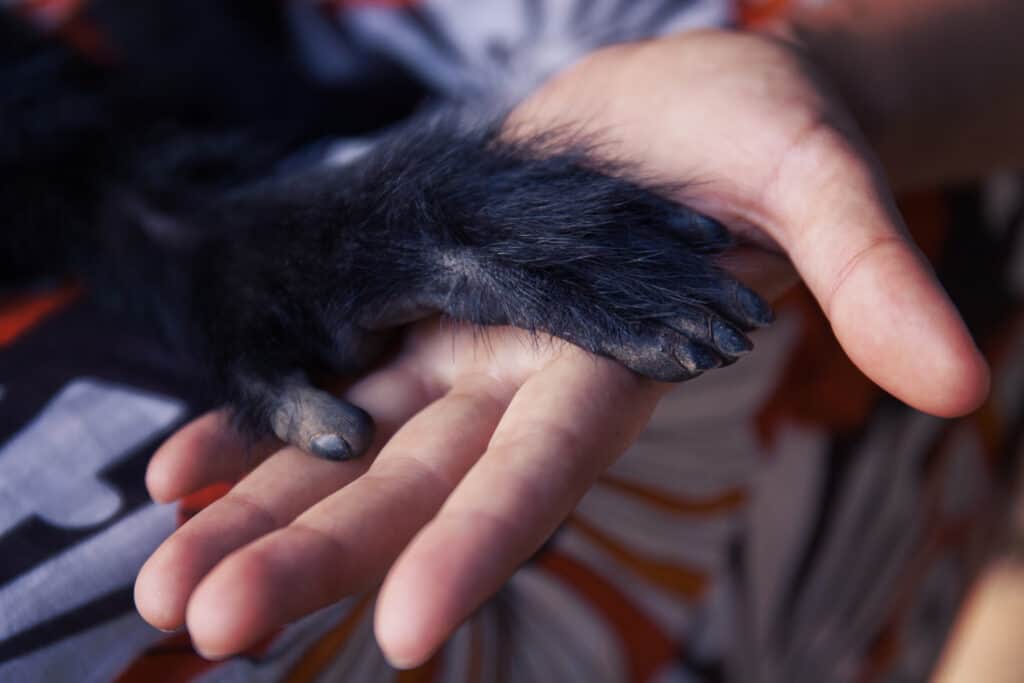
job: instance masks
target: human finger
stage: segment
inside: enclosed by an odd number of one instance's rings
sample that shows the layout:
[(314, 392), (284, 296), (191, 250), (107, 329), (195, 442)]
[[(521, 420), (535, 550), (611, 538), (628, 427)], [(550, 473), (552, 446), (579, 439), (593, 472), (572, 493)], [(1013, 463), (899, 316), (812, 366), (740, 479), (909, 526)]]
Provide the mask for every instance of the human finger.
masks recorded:
[(465, 617), (493, 592), (548, 538), (603, 469), (634, 440), (647, 421), (664, 387), (640, 378), (610, 361), (578, 352), (565, 353), (526, 382), (514, 398), (484, 454), (444, 504), (437, 516), (417, 535), (389, 572), (378, 600), (376, 626), (378, 640), (389, 660), (398, 667), (410, 667), (424, 661)]
[(146, 486), (155, 502), (165, 503), (173, 501), (215, 483), (236, 481), (271, 454), (282, 447), (279, 441), (272, 439), (250, 441), (234, 429), (225, 410), (216, 410), (205, 413), (179, 429), (160, 446), (151, 458), (146, 474)]
[(847, 355), (870, 378), (893, 395), (920, 410), (941, 416), (957, 416), (974, 410), (988, 393), (988, 368), (960, 316), (931, 269), (907, 233), (894, 202), (867, 150), (824, 123), (808, 130), (780, 163), (773, 185), (766, 189), (764, 204), (777, 228), (773, 231), (825, 313)]
[[(369, 467), (372, 456), (341, 463), (316, 459), (292, 446), (276, 452), (255, 468), (226, 494), (201, 511), (173, 534), (155, 551), (139, 572), (135, 587), (136, 606), (143, 618), (158, 628), (172, 629), (184, 624), (188, 599), (202, 578), (222, 559), (236, 549), (291, 522), (294, 518), (321, 499), (355, 479)], [(349, 391), (350, 398), (359, 401), (377, 420), (378, 444), (429, 400), (419, 379), (402, 365), (372, 374)]]

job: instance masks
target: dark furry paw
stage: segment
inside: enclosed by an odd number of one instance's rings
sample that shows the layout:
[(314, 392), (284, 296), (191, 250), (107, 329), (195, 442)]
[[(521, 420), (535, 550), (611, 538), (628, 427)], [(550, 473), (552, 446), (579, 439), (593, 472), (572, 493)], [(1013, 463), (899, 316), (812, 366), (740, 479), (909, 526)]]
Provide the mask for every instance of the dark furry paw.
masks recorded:
[(489, 130), (472, 134), (435, 125), (396, 135), (355, 164), (338, 170), (321, 169), (231, 195), (207, 221), (222, 227), (204, 249), (198, 284), (205, 337), (243, 421), (322, 457), (342, 459), (359, 455), (370, 443), (371, 422), (364, 412), (307, 385), (301, 372), (325, 366), (352, 376), (365, 372), (379, 355), (387, 332), (436, 312), (478, 325), (511, 325), (560, 337), (654, 379), (677, 382), (733, 362), (753, 347), (745, 332), (771, 322), (772, 312), (758, 296), (727, 275), (715, 262), (731, 240), (720, 224), (664, 197), (669, 188), (648, 188), (627, 179), (627, 169), (601, 162), (585, 148), (554, 151), (540, 143), (506, 143)]
[[(325, 370), (351, 378), (366, 373), (385, 352), (397, 327), (438, 312), (477, 325), (510, 325), (559, 337), (655, 379), (679, 381), (732, 362), (751, 348), (745, 333), (772, 320), (766, 304), (720, 269), (715, 260), (730, 243), (720, 224), (670, 200), (679, 190), (647, 182), (623, 164), (609, 163), (593, 146), (555, 136), (512, 142), (500, 137), (501, 121), (476, 127), (465, 110), (444, 110), (411, 122), (344, 167), (314, 166), (282, 178), (282, 168), (308, 163), (306, 144), (380, 124), (376, 107), (360, 115), (361, 85), (342, 95), (305, 82), (288, 52), (275, 4), (254, 26), (276, 27), (241, 36), (232, 22), (237, 3), (187, 2), (132, 5), (153, 22), (118, 21), (124, 6), (97, 15), (120, 55), (116, 69), (83, 62), (71, 52), (27, 31), (0, 10), (0, 203), (10, 230), (0, 231), (0, 282), (69, 271), (86, 277), (97, 292), (159, 323), (170, 336), (194, 341), (242, 426), (253, 435), (271, 434), (323, 458), (342, 459), (359, 455), (371, 444), (372, 422), (364, 412), (314, 387), (307, 379)], [(148, 36), (162, 33), (174, 16), (188, 17), (188, 33), (167, 43), (176, 49), (151, 56)], [(404, 115), (419, 94), (395, 100), (393, 115)], [(213, 65), (206, 58), (209, 45), (223, 47)]]

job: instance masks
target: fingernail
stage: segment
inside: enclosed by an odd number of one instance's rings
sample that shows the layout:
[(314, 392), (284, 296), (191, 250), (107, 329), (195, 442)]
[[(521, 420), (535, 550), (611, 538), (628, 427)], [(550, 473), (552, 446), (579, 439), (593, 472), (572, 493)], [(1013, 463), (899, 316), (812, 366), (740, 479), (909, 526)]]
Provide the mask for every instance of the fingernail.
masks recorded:
[(310, 444), (310, 449), (313, 454), (321, 458), (332, 461), (341, 461), (351, 459), (353, 454), (346, 441), (336, 434), (332, 433), (321, 433), (311, 439)]
[(753, 347), (752, 342), (743, 334), (730, 325), (720, 320), (714, 320), (712, 324), (712, 331), (713, 339), (717, 347), (723, 352), (733, 356), (744, 354), (750, 351)]
[(727, 229), (718, 221), (689, 209), (681, 209), (673, 218), (671, 222), (674, 228), (691, 236), (697, 232), (706, 243), (702, 246), (719, 246), (723, 247), (729, 244), (732, 239)]
[(696, 214), (695, 219), (698, 226), (712, 239), (723, 244), (729, 244), (732, 240), (732, 236), (724, 225), (718, 221), (702, 214)]
[(720, 356), (704, 346), (697, 343), (692, 342), (682, 346), (675, 351), (675, 357), (682, 367), (691, 372), (698, 373), (711, 369), (719, 367), (723, 365), (723, 360)]
[(759, 327), (767, 325), (773, 322), (775, 318), (773, 311), (763, 299), (751, 290), (740, 285), (737, 289), (737, 297), (749, 320)]

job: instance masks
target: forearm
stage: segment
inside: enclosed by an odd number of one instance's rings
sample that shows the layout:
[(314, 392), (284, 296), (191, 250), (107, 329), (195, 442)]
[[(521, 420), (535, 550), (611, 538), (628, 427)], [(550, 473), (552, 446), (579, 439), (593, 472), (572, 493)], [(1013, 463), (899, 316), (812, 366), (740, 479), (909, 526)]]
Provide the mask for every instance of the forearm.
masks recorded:
[(796, 9), (783, 23), (769, 29), (800, 41), (843, 94), (877, 151), (897, 189), (969, 179), (1000, 168), (1024, 168), (1024, 16), (1024, 3), (1017, 0), (835, 0), (819, 7)]

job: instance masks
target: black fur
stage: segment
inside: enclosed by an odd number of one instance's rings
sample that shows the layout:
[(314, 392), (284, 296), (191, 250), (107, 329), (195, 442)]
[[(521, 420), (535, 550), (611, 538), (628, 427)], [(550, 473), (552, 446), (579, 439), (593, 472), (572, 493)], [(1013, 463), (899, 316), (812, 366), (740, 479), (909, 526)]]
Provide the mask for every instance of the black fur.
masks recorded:
[[(299, 66), (290, 66), (279, 35), (267, 47), (266, 25), (220, 17), (232, 3), (201, 2), (214, 17), (205, 33), (238, 33), (217, 68), (207, 67), (172, 39), (154, 56), (137, 40), (125, 42), (116, 66), (92, 65), (55, 43), (27, 34), (12, 22), (0, 25), (0, 40), (9, 32), (0, 72), (0, 207), (8, 218), (0, 255), (5, 278), (69, 271), (88, 277), (99, 291), (161, 323), (165, 332), (209, 362), (226, 399), (252, 433), (268, 431), (326, 458), (348, 458), (366, 449), (372, 424), (363, 412), (308, 385), (307, 374), (325, 368), (353, 376), (366, 371), (387, 347), (386, 341), (401, 325), (436, 312), (481, 325), (508, 325), (551, 333), (657, 379), (679, 381), (736, 359), (751, 347), (743, 332), (769, 322), (772, 314), (758, 297), (725, 275), (714, 263), (730, 239), (716, 222), (664, 198), (669, 189), (641, 185), (627, 167), (603, 160), (593, 147), (555, 135), (510, 142), (499, 135), (501, 120), (472, 123), (474, 112), (436, 107), (392, 129), (361, 158), (342, 166), (286, 163), (299, 150), (321, 137), (363, 130), (359, 87), (329, 89), (302, 84)], [(244, 67), (248, 75), (226, 87), (239, 92), (227, 105), (217, 89)], [(292, 101), (269, 105), (276, 87)], [(118, 2), (99, 5), (119, 18)]]

